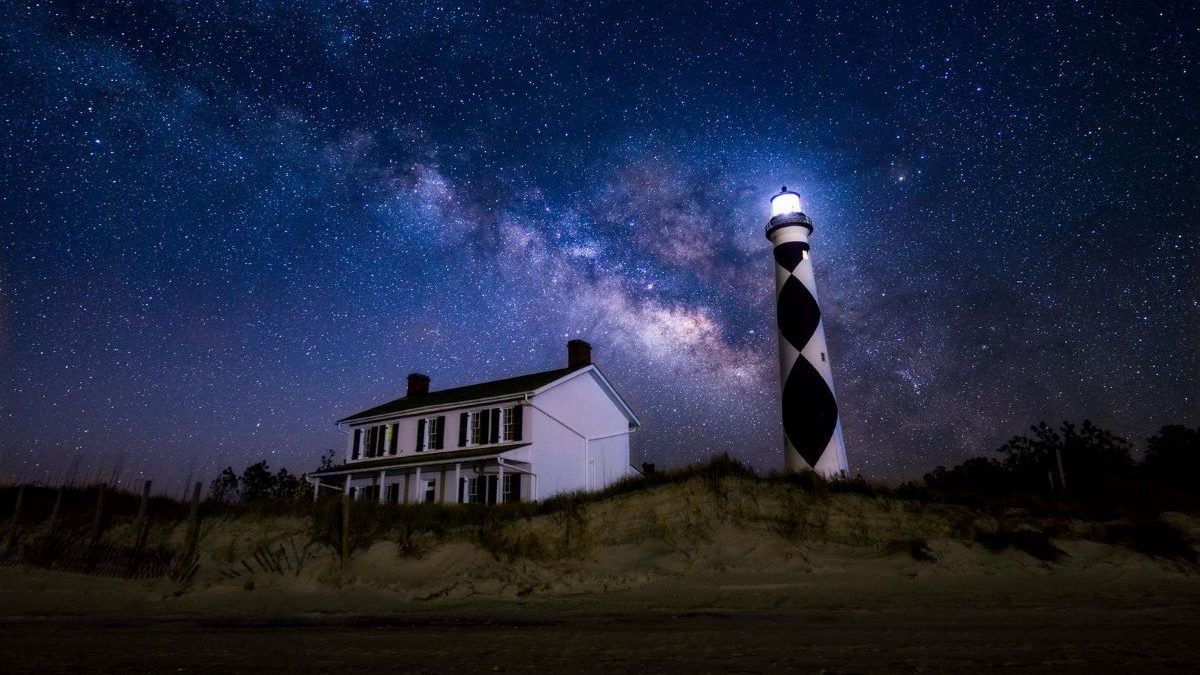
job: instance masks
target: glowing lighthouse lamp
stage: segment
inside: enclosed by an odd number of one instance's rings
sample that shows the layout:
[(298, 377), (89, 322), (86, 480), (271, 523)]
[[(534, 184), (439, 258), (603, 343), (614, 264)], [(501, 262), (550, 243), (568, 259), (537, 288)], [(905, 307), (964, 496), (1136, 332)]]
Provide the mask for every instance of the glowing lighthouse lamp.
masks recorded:
[(775, 263), (777, 320), (781, 379), (781, 410), (785, 441), (785, 470), (792, 471), (811, 469), (828, 477), (845, 475), (848, 469), (837, 403), (834, 393), (831, 366), (816, 291), (809, 240), (813, 232), (813, 222), (802, 212), (799, 195), (785, 188), (771, 199), (771, 216), (766, 229), (766, 237), (772, 242)]

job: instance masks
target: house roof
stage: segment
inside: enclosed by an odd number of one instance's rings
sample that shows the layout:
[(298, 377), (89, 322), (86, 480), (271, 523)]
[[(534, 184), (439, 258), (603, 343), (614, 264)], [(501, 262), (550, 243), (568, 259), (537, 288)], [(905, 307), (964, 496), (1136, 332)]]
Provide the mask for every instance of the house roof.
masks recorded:
[(363, 471), (382, 470), (439, 462), (461, 461), (488, 458), (530, 445), (528, 442), (484, 446), (446, 452), (442, 451), (424, 453), (399, 457), (389, 457), (341, 464), (323, 471), (315, 471), (308, 474), (309, 477), (319, 477), (341, 475)]
[(437, 391), (412, 397), (403, 397), (363, 411), (338, 420), (338, 424), (357, 421), (383, 415), (421, 408), (465, 402), (474, 400), (530, 393), (586, 366), (578, 368), (564, 368), (497, 380)]

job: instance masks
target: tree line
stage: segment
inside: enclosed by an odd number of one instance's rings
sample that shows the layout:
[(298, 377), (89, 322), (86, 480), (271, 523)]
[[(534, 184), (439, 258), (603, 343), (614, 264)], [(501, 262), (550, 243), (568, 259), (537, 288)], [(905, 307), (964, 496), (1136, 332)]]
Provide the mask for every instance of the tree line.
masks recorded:
[(1200, 428), (1190, 428), (1180, 425), (1166, 425), (1147, 440), (1145, 456), (1139, 462), (1134, 459), (1134, 447), (1125, 439), (1086, 420), (1080, 425), (1065, 421), (1056, 429), (1043, 422), (1031, 427), (1030, 434), (1014, 436), (996, 450), (996, 455), (971, 458), (949, 469), (941, 465), (923, 477), (926, 486), (942, 492), (997, 496), (1021, 493), (1045, 493), (1087, 500), (1105, 500), (1138, 494), (1187, 499), (1200, 476)]
[[(245, 468), (239, 476), (231, 466), (222, 470), (209, 486), (209, 499), (219, 502), (274, 500), (272, 501), (291, 501), (310, 496), (309, 488), (304, 479), (305, 474), (297, 475), (291, 473), (285, 468), (281, 468), (276, 472), (272, 472), (267, 460), (262, 460)], [(325, 470), (333, 467), (335, 455), (333, 449), (327, 449), (322, 456), (317, 470)]]
[[(1194, 487), (1200, 480), (1200, 429), (1167, 424), (1147, 440), (1145, 456), (1139, 461), (1134, 460), (1134, 446), (1127, 440), (1085, 419), (1080, 425), (1065, 421), (1056, 429), (1043, 422), (1030, 427), (1030, 434), (1013, 436), (990, 456), (973, 457), (951, 468), (940, 466), (923, 476), (924, 485), (937, 493), (986, 497), (1035, 494), (1114, 503), (1152, 495), (1157, 501), (1182, 506), (1200, 506), (1200, 495), (1194, 494)], [(245, 468), (240, 476), (227, 466), (210, 484), (209, 497), (218, 502), (271, 500), (290, 501), (311, 496), (302, 475), (294, 475), (284, 467), (273, 473), (265, 459)], [(335, 455), (330, 449), (322, 455), (319, 470), (332, 468)], [(653, 463), (644, 465), (646, 474), (654, 473)]]

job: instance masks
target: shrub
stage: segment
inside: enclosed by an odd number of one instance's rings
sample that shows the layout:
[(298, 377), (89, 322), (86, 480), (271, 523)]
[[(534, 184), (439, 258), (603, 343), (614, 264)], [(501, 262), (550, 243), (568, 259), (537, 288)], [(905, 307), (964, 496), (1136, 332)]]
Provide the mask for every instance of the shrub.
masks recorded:
[(1068, 554), (1054, 545), (1045, 532), (1024, 529), (1015, 531), (1002, 529), (994, 532), (977, 532), (974, 540), (993, 552), (999, 552), (1012, 548), (1022, 551), (1043, 562), (1057, 562)]
[(914, 560), (920, 562), (935, 562), (940, 558), (929, 546), (925, 539), (912, 539), (910, 540), (895, 540), (891, 542), (886, 546), (885, 551), (890, 554), (902, 553), (906, 553)]
[(1197, 552), (1191, 545), (1183, 531), (1161, 520), (1155, 519), (1116, 524), (1110, 524), (1105, 527), (1105, 541), (1115, 545), (1122, 545), (1150, 557), (1184, 562), (1195, 565), (1198, 561)]

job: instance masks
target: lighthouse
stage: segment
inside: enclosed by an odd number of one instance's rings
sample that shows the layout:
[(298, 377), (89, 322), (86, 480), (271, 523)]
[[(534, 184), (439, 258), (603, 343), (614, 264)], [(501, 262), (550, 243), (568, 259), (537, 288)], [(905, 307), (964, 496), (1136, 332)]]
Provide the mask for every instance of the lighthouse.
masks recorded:
[(785, 469), (790, 472), (811, 469), (827, 477), (843, 476), (848, 469), (837, 402), (834, 393), (831, 364), (818, 302), (809, 240), (814, 230), (812, 222), (802, 211), (799, 195), (784, 188), (771, 199), (771, 217), (766, 228), (766, 236), (772, 242), (775, 265), (777, 321), (781, 380), (781, 410), (784, 435)]

